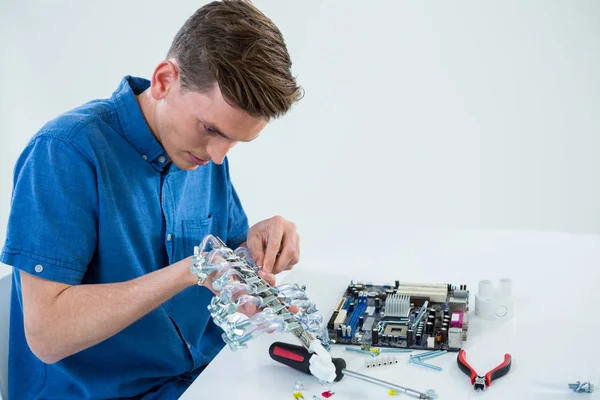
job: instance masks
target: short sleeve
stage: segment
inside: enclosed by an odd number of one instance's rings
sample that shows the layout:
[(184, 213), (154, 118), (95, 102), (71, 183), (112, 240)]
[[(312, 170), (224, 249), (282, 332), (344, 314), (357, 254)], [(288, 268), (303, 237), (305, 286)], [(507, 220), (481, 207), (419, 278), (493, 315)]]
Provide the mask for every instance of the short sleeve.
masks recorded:
[(0, 259), (4, 263), (39, 277), (72, 285), (80, 283), (95, 253), (97, 240), (98, 210), (97, 182), (95, 168), (89, 159), (69, 140), (47, 134), (42, 134), (33, 139), (20, 156), (15, 167), (12, 198), (5, 244)]
[(230, 248), (235, 249), (246, 240), (249, 228), (248, 220), (238, 195), (231, 181), (229, 170), (228, 162), (226, 161), (227, 180), (229, 185), (228, 190), (228, 221), (227, 244)]

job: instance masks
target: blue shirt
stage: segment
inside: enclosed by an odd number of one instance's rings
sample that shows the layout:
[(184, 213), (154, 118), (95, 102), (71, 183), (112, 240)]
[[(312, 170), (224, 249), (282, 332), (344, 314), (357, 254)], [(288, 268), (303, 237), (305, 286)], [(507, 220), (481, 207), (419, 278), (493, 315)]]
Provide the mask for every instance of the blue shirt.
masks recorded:
[(17, 161), (14, 174), (14, 185), (6, 241), (0, 260), (14, 267), (9, 346), (9, 398), (13, 400), (26, 399), (177, 398), (222, 348), (221, 330), (211, 321), (207, 307), (213, 295), (207, 288), (195, 286), (188, 288), (116, 335), (98, 344), (53, 364), (45, 365), (29, 349), (24, 333), (22, 295), (18, 269), (45, 279), (73, 285), (122, 282), (148, 274), (193, 254), (193, 249), (207, 233), (218, 235), (233, 249), (245, 241), (248, 229), (247, 219), (230, 179), (227, 160), (221, 165), (210, 163), (193, 171), (183, 171), (167, 161), (167, 155), (148, 127), (135, 96), (149, 87), (149, 81), (127, 76), (110, 99), (92, 101), (49, 122), (32, 139)]

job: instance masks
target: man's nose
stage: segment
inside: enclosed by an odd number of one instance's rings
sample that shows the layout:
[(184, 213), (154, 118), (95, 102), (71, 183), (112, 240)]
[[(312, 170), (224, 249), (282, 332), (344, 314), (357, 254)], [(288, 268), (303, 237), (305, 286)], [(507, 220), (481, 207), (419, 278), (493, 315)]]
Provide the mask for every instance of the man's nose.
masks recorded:
[(224, 142), (226, 143), (221, 143), (214, 145), (209, 153), (213, 162), (214, 163), (219, 165), (223, 163), (224, 159), (229, 151), (237, 142)]

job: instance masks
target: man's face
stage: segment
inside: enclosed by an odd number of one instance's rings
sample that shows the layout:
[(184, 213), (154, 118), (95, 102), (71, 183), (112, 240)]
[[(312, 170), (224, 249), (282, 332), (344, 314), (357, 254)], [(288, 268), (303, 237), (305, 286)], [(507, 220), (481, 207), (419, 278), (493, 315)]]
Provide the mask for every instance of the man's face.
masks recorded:
[(157, 103), (155, 118), (155, 132), (171, 161), (182, 170), (192, 170), (211, 161), (217, 164), (221, 164), (230, 149), (240, 141), (250, 141), (256, 138), (267, 123), (266, 119), (253, 117), (241, 109), (232, 106), (226, 102), (217, 84), (210, 90), (205, 93), (188, 90), (181, 90), (179, 78), (171, 83), (163, 98)]

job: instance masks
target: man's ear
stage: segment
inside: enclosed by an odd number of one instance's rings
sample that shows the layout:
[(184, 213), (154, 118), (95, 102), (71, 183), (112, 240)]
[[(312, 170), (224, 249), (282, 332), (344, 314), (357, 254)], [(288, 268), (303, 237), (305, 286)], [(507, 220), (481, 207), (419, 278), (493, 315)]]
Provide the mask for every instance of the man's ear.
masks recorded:
[(151, 83), (151, 92), (153, 99), (160, 100), (166, 97), (170, 90), (173, 90), (177, 83), (179, 76), (178, 66), (171, 60), (165, 60), (158, 64), (153, 73)]

